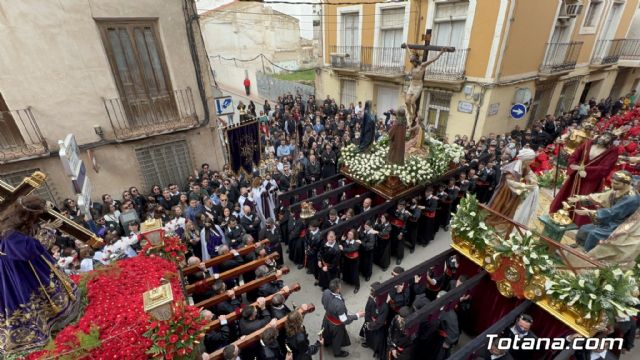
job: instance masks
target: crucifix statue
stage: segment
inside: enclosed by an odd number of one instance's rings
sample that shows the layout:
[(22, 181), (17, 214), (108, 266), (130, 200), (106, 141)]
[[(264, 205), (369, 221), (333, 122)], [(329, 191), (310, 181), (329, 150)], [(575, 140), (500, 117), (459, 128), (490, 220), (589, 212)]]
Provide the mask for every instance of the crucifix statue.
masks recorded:
[[(405, 102), (409, 125), (413, 122), (417, 115), (417, 104), (422, 92), (425, 72), (427, 67), (439, 59), (444, 52), (454, 52), (456, 48), (452, 47), (436, 46), (430, 45), (431, 33), (430, 28), (424, 36), (425, 41), (424, 45), (407, 44), (403, 43), (400, 48), (412, 50), (412, 53), (410, 61), (413, 66), (409, 73), (410, 81), (409, 87), (405, 94)], [(428, 61), (428, 53), (430, 50), (439, 51), (438, 55), (432, 59)], [(424, 52), (421, 61), (417, 53), (418, 49)]]
[[(51, 208), (39, 215), (40, 219), (46, 222), (55, 222), (59, 224), (58, 229), (67, 234), (87, 244), (95, 249), (100, 248), (103, 244), (103, 240), (88, 230)], [(20, 200), (21, 198), (30, 194), (42, 185), (46, 179), (46, 175), (40, 171), (36, 171), (31, 175), (23, 180), (16, 188), (7, 183), (0, 180), (0, 212), (6, 209), (12, 204)]]

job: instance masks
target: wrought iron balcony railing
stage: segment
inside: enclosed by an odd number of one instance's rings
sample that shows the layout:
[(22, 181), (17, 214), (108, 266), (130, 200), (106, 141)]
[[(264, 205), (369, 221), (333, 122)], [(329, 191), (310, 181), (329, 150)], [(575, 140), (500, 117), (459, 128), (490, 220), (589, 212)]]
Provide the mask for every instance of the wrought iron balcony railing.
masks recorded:
[(583, 44), (583, 42), (571, 42), (567, 43), (547, 43), (547, 51), (544, 59), (540, 67), (540, 72), (548, 74), (558, 72), (571, 70), (575, 69), (578, 57)]
[[(459, 80), (465, 77), (466, 61), (469, 50), (468, 48), (466, 49), (456, 49), (455, 52), (446, 52), (441, 55), (440, 58), (426, 68), (425, 77), (426, 80)], [(428, 60), (434, 59), (439, 53), (435, 51), (429, 51)]]
[(640, 60), (640, 39), (625, 39), (621, 46), (620, 53), (620, 60)]
[(406, 52), (403, 48), (379, 47), (345, 46), (332, 46), (330, 50), (331, 66), (335, 68), (351, 69), (363, 71), (385, 73), (402, 73), (404, 70), (404, 65)]
[(625, 41), (625, 39), (615, 39), (613, 40), (598, 40), (596, 44), (593, 56), (591, 62), (593, 64), (604, 65), (617, 63), (620, 58)]
[(115, 135), (116, 139), (121, 140), (144, 137), (189, 128), (198, 125), (199, 121), (195, 109), (192, 92), (190, 88), (175, 90), (170, 93), (158, 96), (144, 96), (136, 98), (117, 98), (103, 99), (106, 111)]
[(49, 154), (49, 150), (48, 145), (39, 128), (30, 107), (25, 109), (8, 111), (0, 111), (0, 163), (4, 163), (42, 156)]

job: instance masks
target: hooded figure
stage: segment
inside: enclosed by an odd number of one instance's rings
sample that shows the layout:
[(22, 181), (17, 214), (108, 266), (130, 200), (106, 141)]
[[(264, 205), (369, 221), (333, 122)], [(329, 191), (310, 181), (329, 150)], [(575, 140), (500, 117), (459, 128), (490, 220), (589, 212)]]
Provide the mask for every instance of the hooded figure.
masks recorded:
[(365, 102), (364, 114), (363, 115), (362, 131), (359, 146), (359, 151), (363, 151), (369, 148), (372, 143), (374, 139), (375, 131), (375, 123), (371, 110), (372, 102), (369, 100)]

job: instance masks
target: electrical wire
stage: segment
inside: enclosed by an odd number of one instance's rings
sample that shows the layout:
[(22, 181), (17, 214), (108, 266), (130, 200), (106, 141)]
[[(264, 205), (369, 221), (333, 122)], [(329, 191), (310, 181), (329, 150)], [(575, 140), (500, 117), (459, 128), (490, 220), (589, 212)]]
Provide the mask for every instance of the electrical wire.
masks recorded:
[(275, 67), (284, 71), (289, 71), (287, 72), (294, 73), (301, 72), (311, 70), (307, 69), (293, 70), (284, 68), (276, 64), (262, 53), (261, 53), (250, 59), (240, 59), (235, 57), (229, 58), (225, 57), (221, 55), (212, 55), (208, 57), (211, 59), (217, 58), (221, 60), (237, 62), (251, 62), (261, 58), (265, 60), (270, 64)]

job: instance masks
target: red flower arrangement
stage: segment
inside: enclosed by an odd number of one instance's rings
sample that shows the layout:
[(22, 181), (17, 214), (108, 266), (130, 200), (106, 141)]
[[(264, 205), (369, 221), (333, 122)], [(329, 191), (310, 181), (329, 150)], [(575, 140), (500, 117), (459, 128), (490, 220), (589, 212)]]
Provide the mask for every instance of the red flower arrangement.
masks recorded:
[[(88, 303), (82, 316), (76, 323), (63, 329), (46, 349), (30, 354), (26, 359), (53, 358), (78, 358), (80, 354), (89, 359), (149, 359), (147, 352), (155, 343), (144, 335), (150, 327), (149, 316), (143, 309), (143, 292), (161, 285), (161, 279), (166, 278), (171, 282), (174, 299), (182, 304), (184, 298), (182, 294), (174, 263), (157, 257), (138, 256), (133, 258), (119, 261), (111, 265), (115, 271), (106, 271), (90, 272), (86, 281), (87, 297)], [(99, 334), (99, 345), (88, 350), (80, 348), (80, 340), (85, 334)], [(74, 281), (81, 282), (81, 278), (74, 277)]]
[(204, 336), (204, 327), (207, 321), (200, 317), (199, 309), (192, 306), (187, 306), (181, 302), (173, 305), (173, 314), (172, 318), (166, 321), (152, 321), (147, 332), (143, 335), (151, 340), (153, 344), (147, 352), (155, 358), (170, 359), (184, 359), (193, 357), (192, 351)]
[(153, 247), (148, 241), (145, 241), (142, 248), (141, 254), (152, 257), (157, 256), (171, 261), (180, 267), (185, 261), (185, 253), (187, 252), (187, 248), (178, 236), (172, 235), (164, 238), (164, 242), (162, 246)]

